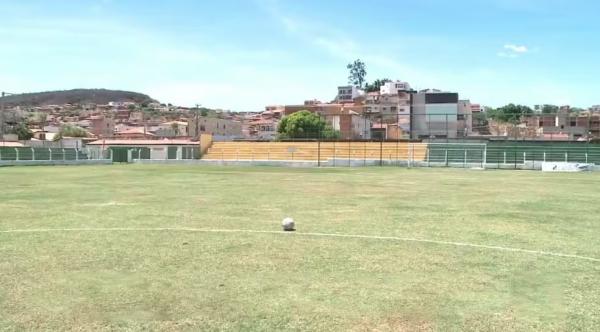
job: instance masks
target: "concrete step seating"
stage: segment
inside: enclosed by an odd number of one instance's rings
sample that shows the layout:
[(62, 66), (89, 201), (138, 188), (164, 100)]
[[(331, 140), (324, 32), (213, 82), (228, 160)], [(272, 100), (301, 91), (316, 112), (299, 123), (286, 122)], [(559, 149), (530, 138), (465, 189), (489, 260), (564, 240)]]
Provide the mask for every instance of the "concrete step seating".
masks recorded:
[(319, 157), (323, 161), (330, 159), (370, 159), (377, 160), (381, 158), (385, 160), (411, 160), (421, 161), (425, 160), (427, 153), (427, 144), (422, 143), (368, 142), (327, 142), (318, 144), (317, 142), (215, 142), (202, 159), (211, 160), (295, 160), (316, 161)]

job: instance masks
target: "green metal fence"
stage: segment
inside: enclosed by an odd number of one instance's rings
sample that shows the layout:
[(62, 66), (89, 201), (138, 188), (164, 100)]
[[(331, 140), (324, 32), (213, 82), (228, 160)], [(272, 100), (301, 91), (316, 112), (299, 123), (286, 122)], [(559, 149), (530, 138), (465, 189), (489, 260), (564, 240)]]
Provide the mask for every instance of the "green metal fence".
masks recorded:
[(84, 151), (73, 148), (40, 148), (18, 147), (0, 147), (0, 160), (9, 161), (33, 161), (37, 160), (41, 161), (62, 160), (82, 160), (89, 159), (88, 154)]
[(483, 144), (462, 144), (429, 144), (427, 162), (437, 164), (441, 163), (450, 166), (456, 166), (462, 163), (466, 165), (479, 163), (483, 166), (496, 166), (505, 168), (509, 167), (520, 168), (533, 167), (536, 163), (547, 162), (560, 162), (583, 163), (595, 164), (600, 165), (600, 146), (588, 144), (517, 144), (513, 145), (493, 143)]

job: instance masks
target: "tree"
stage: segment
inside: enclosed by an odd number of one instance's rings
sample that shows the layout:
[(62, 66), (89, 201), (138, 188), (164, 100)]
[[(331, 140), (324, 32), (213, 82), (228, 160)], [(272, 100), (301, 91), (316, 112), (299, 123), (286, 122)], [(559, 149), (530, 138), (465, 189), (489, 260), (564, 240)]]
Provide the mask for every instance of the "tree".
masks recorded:
[(173, 130), (175, 136), (179, 136), (179, 124), (177, 122), (173, 122), (171, 125), (171, 129)]
[(25, 123), (21, 122), (13, 126), (12, 133), (17, 135), (19, 140), (30, 140), (33, 136), (33, 132), (29, 129)]
[(335, 130), (330, 126), (317, 114), (304, 110), (292, 114), (283, 118), (279, 124), (278, 131), (280, 139), (307, 138), (339, 138), (339, 132)]
[(86, 137), (88, 136), (88, 132), (84, 129), (80, 127), (71, 125), (63, 125), (60, 129), (58, 133), (54, 136), (54, 140), (57, 141), (65, 137)]
[(554, 114), (558, 113), (560, 108), (557, 106), (555, 105), (545, 104), (541, 106), (541, 112), (544, 114)]
[(353, 62), (347, 65), (347, 69), (349, 70), (348, 82), (360, 88), (362, 88), (366, 75), (367, 75), (365, 63), (358, 59)]
[(365, 91), (368, 92), (376, 92), (380, 91), (381, 86), (382, 86), (386, 83), (392, 81), (389, 79), (385, 78), (383, 79), (379, 79), (375, 80), (372, 84), (369, 84), (368, 81), (365, 85)]
[(505, 106), (500, 108), (494, 109), (487, 111), (488, 117), (497, 121), (502, 122), (517, 123), (524, 117), (533, 114), (533, 110), (527, 106), (521, 105), (516, 105), (511, 103), (511, 104)]

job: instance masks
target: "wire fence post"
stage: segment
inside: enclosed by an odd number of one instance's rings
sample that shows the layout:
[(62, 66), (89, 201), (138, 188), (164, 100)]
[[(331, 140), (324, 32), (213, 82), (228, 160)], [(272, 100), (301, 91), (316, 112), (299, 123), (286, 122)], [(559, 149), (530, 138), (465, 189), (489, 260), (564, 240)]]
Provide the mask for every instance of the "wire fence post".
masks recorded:
[(351, 141), (349, 138), (348, 143), (348, 165), (350, 168), (351, 164)]
[(14, 148), (14, 149), (16, 153), (16, 161), (19, 161), (19, 150), (16, 148)]
[(448, 149), (446, 146), (445, 152), (445, 156), (444, 163), (445, 161), (445, 166), (449, 166), (448, 161)]
[(31, 148), (32, 156), (32, 160), (34, 161), (36, 160), (35, 155), (35, 151), (33, 147)]
[(543, 162), (546, 162), (546, 153), (544, 150), (543, 155)]
[(62, 149), (63, 157), (63, 161), (67, 160), (66, 159), (66, 153), (64, 148)]
[(335, 168), (336, 164), (336, 150), (335, 139), (333, 142), (333, 165)]
[(568, 162), (568, 152), (565, 152), (565, 162)]
[(364, 144), (363, 155), (363, 165), (366, 166), (367, 162), (366, 164), (367, 150), (367, 143), (365, 140)]
[(318, 147), (317, 156), (318, 160), (317, 161), (317, 166), (320, 167), (321, 165), (321, 159), (320, 155), (321, 157), (320, 144), (320, 140), (321, 139), (317, 140), (317, 149)]
[(484, 168), (485, 170), (487, 163), (487, 143), (484, 147), (483, 156), (482, 164), (482, 168)]
[(383, 166), (383, 161), (382, 157), (384, 156), (382, 156), (383, 150), (383, 135), (380, 141), (380, 166)]
[(430, 167), (430, 149), (428, 145), (427, 148), (427, 166)]
[(467, 164), (467, 155), (468, 151), (465, 147), (464, 153), (463, 166), (463, 168), (466, 168)]
[(506, 165), (507, 163), (507, 158), (506, 151), (504, 151), (503, 154), (503, 164)]

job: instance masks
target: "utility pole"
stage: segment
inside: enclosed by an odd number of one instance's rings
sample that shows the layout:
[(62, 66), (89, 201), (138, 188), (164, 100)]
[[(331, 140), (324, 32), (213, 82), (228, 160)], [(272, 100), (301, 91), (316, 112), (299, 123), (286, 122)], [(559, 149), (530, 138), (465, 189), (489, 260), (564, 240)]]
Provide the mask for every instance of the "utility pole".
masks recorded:
[[(199, 116), (199, 112), (200, 112), (199, 108), (201, 105), (197, 103), (196, 102), (195, 113), (195, 139), (199, 139), (200, 137), (200, 133)], [(188, 129), (189, 131), (189, 128)]]
[(0, 139), (4, 140), (4, 102), (5, 92), (1, 92), (0, 103)]

